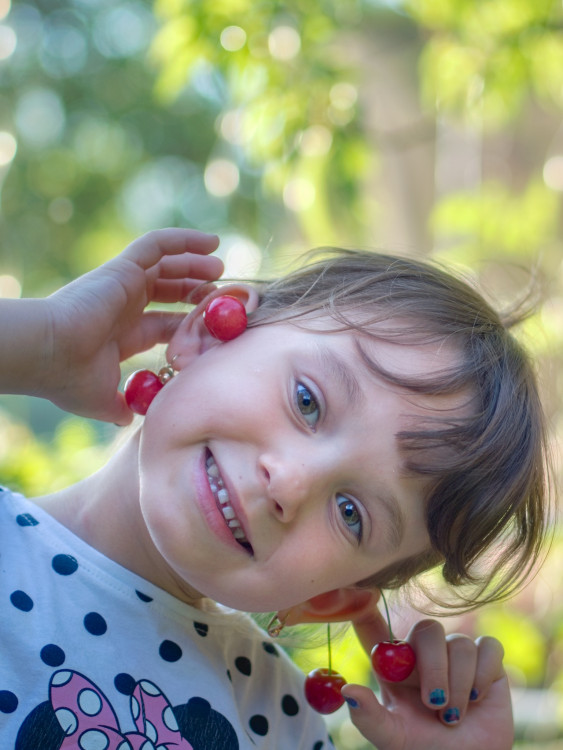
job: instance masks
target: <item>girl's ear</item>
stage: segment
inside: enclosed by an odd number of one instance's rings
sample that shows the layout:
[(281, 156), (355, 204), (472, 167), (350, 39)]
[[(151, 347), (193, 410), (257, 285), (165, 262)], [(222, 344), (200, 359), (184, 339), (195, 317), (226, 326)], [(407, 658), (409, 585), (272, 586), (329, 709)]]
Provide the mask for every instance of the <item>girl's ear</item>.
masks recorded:
[(278, 612), (278, 619), (289, 625), (294, 625), (304, 623), (322, 623), (351, 621), (356, 622), (365, 617), (373, 614), (380, 596), (379, 591), (371, 591), (366, 589), (340, 588), (314, 597), (303, 603), (289, 609)]
[(245, 307), (247, 314), (252, 313), (259, 305), (259, 295), (255, 288), (247, 284), (232, 283), (222, 286), (205, 296), (183, 320), (174, 333), (168, 346), (167, 356), (168, 362), (173, 363), (174, 369), (179, 370), (186, 366), (197, 356), (213, 346), (224, 345), (210, 334), (203, 320), (203, 313), (211, 300), (220, 296), (227, 295), (235, 297), (241, 301)]

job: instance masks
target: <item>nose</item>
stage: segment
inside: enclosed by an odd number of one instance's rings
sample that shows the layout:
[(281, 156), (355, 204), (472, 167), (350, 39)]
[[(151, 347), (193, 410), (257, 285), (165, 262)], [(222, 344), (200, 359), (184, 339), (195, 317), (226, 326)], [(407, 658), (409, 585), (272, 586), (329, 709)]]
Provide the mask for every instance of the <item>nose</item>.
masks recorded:
[(263, 454), (259, 460), (259, 468), (264, 489), (272, 511), (278, 519), (286, 523), (292, 522), (305, 502), (310, 503), (319, 487), (319, 468), (315, 466), (313, 460), (306, 460), (301, 457), (283, 458), (268, 454)]

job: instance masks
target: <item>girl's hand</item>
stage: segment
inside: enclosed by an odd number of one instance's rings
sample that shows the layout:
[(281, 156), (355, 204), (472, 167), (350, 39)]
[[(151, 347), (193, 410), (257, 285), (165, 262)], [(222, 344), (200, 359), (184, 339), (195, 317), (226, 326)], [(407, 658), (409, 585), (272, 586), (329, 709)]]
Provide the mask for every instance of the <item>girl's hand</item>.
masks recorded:
[[(497, 640), (488, 636), (474, 641), (463, 635), (445, 636), (443, 627), (437, 621), (423, 620), (413, 627), (407, 638), (416, 653), (417, 665), (410, 677), (401, 683), (389, 683), (378, 678), (381, 688), (380, 702), (369, 688), (356, 685), (345, 686), (342, 694), (359, 704), (350, 709), (351, 719), (364, 736), (380, 750), (474, 750), (479, 747), (488, 750), (511, 750), (513, 742), (513, 724), (509, 686), (502, 664), (503, 648)], [(378, 613), (355, 624), (356, 631), (369, 654), (376, 642), (389, 638), (387, 627)]]
[(39, 395), (49, 399), (62, 408), (73, 413), (123, 425), (130, 423), (134, 417), (118, 388), (121, 377), (120, 362), (159, 343), (168, 342), (185, 313), (144, 311), (149, 302), (173, 303), (183, 301), (201, 282), (217, 280), (223, 271), (223, 265), (219, 258), (208, 257), (218, 246), (218, 237), (187, 229), (164, 229), (148, 233), (128, 246), (120, 255), (61, 289), (44, 301), (47, 313), (42, 375)]

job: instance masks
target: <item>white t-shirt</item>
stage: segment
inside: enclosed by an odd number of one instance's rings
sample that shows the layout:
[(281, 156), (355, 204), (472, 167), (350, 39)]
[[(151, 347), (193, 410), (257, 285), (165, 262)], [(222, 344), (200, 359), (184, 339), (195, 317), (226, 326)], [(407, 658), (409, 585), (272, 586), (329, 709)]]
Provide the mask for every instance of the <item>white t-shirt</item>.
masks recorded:
[(286, 656), (247, 616), (228, 611), (205, 612), (189, 606), (102, 555), (22, 496), (3, 489), (0, 493), (0, 747), (4, 750), (260, 750), (327, 750), (332, 747), (323, 719), (310, 709), (303, 696), (303, 676)]

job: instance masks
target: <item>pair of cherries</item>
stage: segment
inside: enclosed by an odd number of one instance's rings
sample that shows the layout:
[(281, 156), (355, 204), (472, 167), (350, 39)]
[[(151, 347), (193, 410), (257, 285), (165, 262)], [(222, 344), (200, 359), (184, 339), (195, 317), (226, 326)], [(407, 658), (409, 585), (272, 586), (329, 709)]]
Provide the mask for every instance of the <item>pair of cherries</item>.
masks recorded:
[[(371, 652), (371, 663), (376, 673), (386, 681), (397, 682), (405, 680), (412, 672), (416, 663), (416, 656), (414, 650), (407, 642), (395, 639), (392, 634), (389, 613), (385, 599), (382, 594), (388, 622), (390, 638), (375, 645)], [(313, 709), (322, 714), (329, 714), (335, 712), (344, 704), (345, 700), (341, 693), (342, 688), (346, 685), (346, 680), (338, 673), (331, 669), (330, 638), (330, 626), (328, 632), (329, 667), (316, 669), (309, 673), (305, 681), (305, 697)]]
[[(243, 333), (247, 326), (247, 319), (245, 307), (239, 299), (230, 295), (221, 295), (210, 301), (206, 307), (203, 316), (204, 323), (210, 334), (215, 338), (224, 342), (230, 341)], [(173, 369), (169, 366), (161, 369), (158, 374), (148, 370), (140, 370), (132, 373), (125, 383), (124, 392), (127, 405), (136, 414), (145, 415), (153, 399), (166, 383), (173, 375)]]

